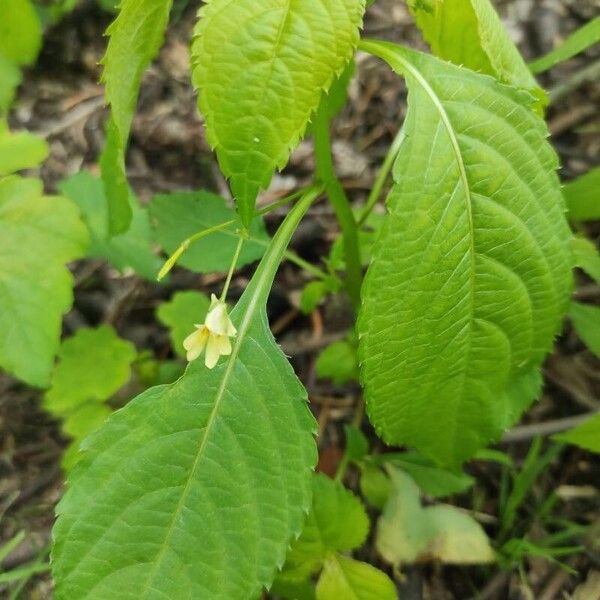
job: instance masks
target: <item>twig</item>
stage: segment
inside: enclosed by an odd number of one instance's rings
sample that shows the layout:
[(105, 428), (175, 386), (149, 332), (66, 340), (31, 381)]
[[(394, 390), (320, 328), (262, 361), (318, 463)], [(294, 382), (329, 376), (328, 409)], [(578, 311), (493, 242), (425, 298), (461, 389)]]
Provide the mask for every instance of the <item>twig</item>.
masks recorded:
[(478, 595), (470, 600), (488, 600), (496, 595), (497, 593), (508, 585), (510, 577), (510, 573), (502, 571), (494, 576)]
[(538, 436), (547, 436), (565, 431), (574, 427), (584, 422), (590, 418), (600, 413), (600, 411), (594, 411), (584, 414), (555, 420), (517, 427), (507, 432), (501, 439), (501, 443), (524, 442), (532, 439)]
[(89, 100), (83, 102), (70, 111), (61, 119), (57, 122), (37, 132), (37, 134), (46, 139), (58, 134), (91, 115), (96, 111), (104, 107), (105, 101), (104, 96), (100, 95)]
[(596, 105), (591, 103), (577, 106), (570, 110), (559, 115), (550, 121), (548, 125), (552, 136), (558, 136), (572, 128), (587, 118), (596, 114), (597, 109)]

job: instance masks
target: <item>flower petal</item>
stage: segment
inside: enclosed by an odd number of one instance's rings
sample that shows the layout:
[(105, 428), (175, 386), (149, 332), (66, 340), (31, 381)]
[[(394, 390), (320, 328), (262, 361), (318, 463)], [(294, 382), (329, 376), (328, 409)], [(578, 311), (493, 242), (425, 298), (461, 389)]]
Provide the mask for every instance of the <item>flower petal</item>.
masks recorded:
[(207, 342), (209, 335), (208, 330), (203, 326), (191, 334), (184, 340), (183, 345), (184, 348), (187, 352), (187, 361), (193, 361), (200, 356)]
[(227, 356), (231, 354), (232, 348), (230, 340), (226, 334), (222, 336), (218, 336), (217, 340), (218, 342), (218, 347), (220, 355)]
[(225, 303), (219, 301), (207, 314), (205, 322), (206, 327), (213, 333), (219, 335), (223, 335), (227, 334), (228, 324), (229, 318), (227, 314), (227, 308)]
[(220, 355), (219, 348), (219, 344), (217, 336), (209, 335), (208, 340), (206, 347), (205, 364), (207, 368), (212, 369), (217, 363)]
[(227, 334), (228, 336), (235, 337), (237, 334), (237, 330), (234, 326), (230, 318), (228, 316)]

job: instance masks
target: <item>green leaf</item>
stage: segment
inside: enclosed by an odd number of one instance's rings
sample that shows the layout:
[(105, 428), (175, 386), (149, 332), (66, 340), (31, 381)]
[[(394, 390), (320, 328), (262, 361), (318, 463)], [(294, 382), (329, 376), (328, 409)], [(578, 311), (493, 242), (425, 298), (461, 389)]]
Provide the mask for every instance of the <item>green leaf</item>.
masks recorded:
[(386, 574), (369, 564), (351, 559), (334, 553), (326, 560), (323, 571), (316, 586), (316, 600), (395, 600), (397, 596), (395, 585)]
[(274, 170), (284, 168), (291, 151), (302, 137), (312, 113), (317, 109), (323, 90), (327, 90), (351, 58), (357, 42), (364, 9), (364, 0), (263, 0), (259, 9), (255, 0), (211, 0), (201, 8), (192, 48), (194, 85), (200, 90), (200, 108), (205, 117), (209, 142), (216, 151), (221, 169), (229, 179), (242, 221), (247, 226), (253, 218), (256, 198), (259, 191), (268, 187)]
[(389, 472), (392, 488), (390, 497), (377, 526), (376, 548), (383, 558), (395, 566), (425, 560), (456, 564), (474, 564), (494, 561), (494, 553), (482, 528), (472, 517), (456, 508), (448, 505), (439, 505), (423, 508), (420, 501), (418, 488), (411, 478), (398, 469), (390, 468)]
[(553, 436), (555, 440), (575, 445), (595, 453), (600, 453), (600, 414), (597, 414), (583, 423), (564, 433)]
[(321, 102), (326, 102), (328, 108), (326, 108), (329, 119), (334, 119), (343, 109), (347, 101), (349, 88), (356, 71), (355, 61), (351, 59), (338, 77), (336, 77), (328, 91), (323, 93)]
[(18, 65), (29, 65), (35, 62), (41, 47), (42, 39), (41, 25), (35, 9), (29, 0), (9, 0), (0, 2), (0, 56)]
[(131, 343), (120, 338), (111, 326), (103, 325), (96, 329), (81, 329), (73, 336), (63, 342), (58, 353), (58, 362), (52, 376), (51, 386), (44, 397), (44, 406), (56, 416), (65, 417), (69, 415), (87, 401), (103, 402), (108, 399), (129, 380), (131, 373), (131, 364), (136, 356), (135, 347)]
[[(184, 192), (155, 196), (150, 204), (149, 209), (157, 240), (169, 255), (173, 253), (185, 239), (198, 232), (231, 220), (238, 221), (235, 212), (226, 205), (222, 197), (203, 191), (198, 192)], [(238, 236), (236, 232), (240, 227), (239, 221), (231, 226), (192, 243), (177, 263), (196, 272), (206, 272), (225, 271), (229, 268), (232, 256), (237, 246)], [(258, 260), (264, 253), (269, 241), (262, 219), (258, 217), (252, 221), (249, 230), (249, 238), (244, 243), (236, 266), (240, 267)]]
[(271, 594), (275, 595), (286, 600), (315, 600), (315, 596), (314, 585), (308, 581), (302, 581), (288, 580), (279, 575), (278, 574), (270, 590)]
[(482, 461), (493, 462), (506, 467), (513, 468), (514, 464), (512, 457), (508, 454), (504, 452), (495, 449), (483, 448), (478, 451), (474, 456), (474, 460)]
[(175, 293), (170, 301), (160, 304), (157, 310), (157, 316), (160, 321), (170, 329), (170, 334), (173, 350), (180, 356), (185, 357), (186, 353), (183, 347), (183, 341), (194, 329), (195, 323), (203, 323), (209, 307), (210, 301), (206, 295), (196, 291), (185, 291)]
[(175, 598), (182, 600), (246, 600), (257, 597), (263, 587), (270, 584), (292, 538), (299, 533), (311, 499), (311, 474), (317, 459), (314, 438), (316, 424), (306, 404), (306, 393), (268, 329), (265, 304), (274, 276), (294, 229), (319, 190), (313, 190), (297, 203), (279, 229), (265, 257), (230, 317), (238, 330), (230, 357), (209, 371), (200, 359), (190, 364), (184, 376), (171, 385), (155, 387), (142, 394), (113, 415), (100, 431), (88, 438), (80, 460), (69, 478), (69, 487), (58, 508), (59, 517), (54, 529), (53, 569), (56, 600), (121, 598), (142, 599)]
[(354, 344), (347, 340), (342, 340), (331, 344), (319, 353), (316, 364), (316, 370), (318, 377), (331, 379), (336, 385), (340, 385), (358, 379), (358, 362), (356, 348)]
[(566, 60), (594, 45), (600, 40), (600, 17), (596, 17), (577, 30), (572, 34), (561, 44), (556, 48), (542, 57), (534, 61), (530, 64), (530, 68), (533, 73), (541, 73)]
[(8, 127), (5, 121), (0, 120), (0, 176), (8, 175), (20, 170), (34, 167), (44, 161), (48, 154), (48, 146), (45, 140), (37, 136), (25, 131), (17, 132), (11, 132)]
[(405, 73), (409, 89), (406, 134), (394, 168), (395, 183), (387, 202), (389, 214), (373, 252), (374, 256), (363, 286), (363, 304), (359, 322), (359, 354), (369, 416), (385, 442), (412, 446), (439, 464), (455, 467), (498, 436), (515, 421), (539, 391), (539, 367), (561, 325), (561, 316), (566, 312), (572, 282), (569, 228), (564, 217), (564, 207), (556, 172), (557, 158), (546, 141), (546, 124), (527, 106), (533, 97), (487, 77), (385, 42), (362, 42), (361, 47), (385, 59), (396, 71)]
[[(369, 230), (361, 229), (359, 232), (359, 239), (361, 259), (363, 266), (368, 267), (371, 261), (372, 250), (380, 229), (385, 221), (385, 216), (377, 213), (370, 213), (364, 224)], [(330, 271), (342, 271), (346, 269), (345, 261), (344, 238), (340, 236), (333, 243), (331, 247), (329, 256), (326, 260)], [(362, 211), (355, 211), (356, 220), (360, 219), (360, 215)]]
[(106, 196), (101, 180), (85, 170), (61, 182), (59, 186), (61, 193), (73, 200), (80, 208), (82, 217), (90, 232), (91, 242), (88, 254), (90, 256), (104, 259), (121, 272), (128, 268), (133, 269), (139, 276), (154, 282), (163, 261), (152, 251), (152, 235), (149, 216), (147, 210), (141, 207), (132, 193), (128, 192), (128, 201), (132, 214), (131, 226), (125, 234), (109, 236), (108, 223), (109, 210)]
[(305, 314), (310, 314), (315, 310), (327, 294), (339, 291), (340, 286), (339, 281), (332, 277), (328, 277), (325, 279), (310, 282), (303, 288), (300, 299), (300, 310)]
[(574, 236), (572, 240), (572, 248), (575, 260), (575, 265), (580, 268), (600, 285), (600, 254), (595, 244), (586, 238), (579, 236)]
[(578, 221), (593, 220), (600, 219), (600, 167), (591, 170), (587, 173), (569, 182), (564, 186), (563, 190), (569, 213), (569, 217), (573, 220)]
[(320, 568), (327, 555), (334, 551), (348, 551), (363, 545), (369, 530), (369, 521), (361, 501), (340, 483), (332, 480), (322, 474), (316, 474), (313, 478), (313, 504), (300, 537), (293, 544), (287, 556), (282, 575), (288, 579), (303, 580)]
[(542, 444), (542, 438), (538, 436), (532, 442), (525, 458), (520, 464), (518, 470), (512, 469), (512, 482), (510, 493), (503, 493), (499, 498), (499, 508), (500, 524), (499, 537), (503, 537), (512, 530), (515, 525), (521, 507), (532, 490), (535, 482), (561, 452), (561, 445), (550, 445), (546, 451), (541, 454)]
[[(107, 405), (94, 401), (83, 402), (64, 420), (63, 429), (68, 436), (77, 441), (82, 440), (94, 431), (98, 430), (112, 412)], [(78, 453), (78, 444), (73, 444), (67, 452), (71, 449)], [(75, 461), (70, 461), (69, 469)]]
[(6, 112), (7, 112), (13, 102), (15, 91), (21, 81), (21, 74), (19, 69), (16, 64), (4, 57), (0, 53), (0, 117)]
[(129, 229), (132, 218), (132, 211), (128, 200), (130, 192), (127, 181), (125, 161), (125, 150), (126, 146), (122, 143), (112, 115), (108, 119), (105, 129), (106, 133), (105, 145), (99, 160), (101, 176), (107, 201), (108, 213), (108, 231), (110, 235), (116, 235), (124, 233)]
[(171, 360), (157, 360), (151, 352), (147, 350), (140, 352), (133, 366), (134, 368), (136, 379), (146, 388), (158, 385), (169, 384), (174, 382), (182, 376), (186, 367), (181, 361), (175, 359)]
[(111, 107), (111, 117), (107, 126), (107, 137), (106, 148), (101, 160), (103, 179), (109, 202), (109, 233), (114, 234), (122, 233), (127, 230), (131, 217), (128, 201), (129, 196), (125, 171), (125, 152), (142, 76), (152, 59), (156, 56), (163, 41), (164, 33), (167, 26), (172, 0), (122, 0), (118, 15), (107, 30), (109, 41), (106, 53), (101, 62), (103, 68), (102, 81), (105, 85), (105, 94), (107, 102)]
[(409, 7), (434, 54), (457, 65), (494, 76), (504, 82), (530, 90), (540, 90), (538, 85), (511, 39), (490, 0), (409, 0)]
[(44, 398), (44, 407), (51, 413), (63, 421), (63, 430), (73, 441), (63, 457), (63, 466), (68, 472), (79, 459), (79, 446), (82, 440), (101, 426), (111, 412), (110, 408), (103, 403), (109, 399), (130, 379), (132, 362), (136, 359), (136, 350), (133, 344), (118, 337), (112, 327), (104, 325), (96, 329), (79, 329), (74, 335), (63, 342), (58, 353), (58, 361), (52, 376), (51, 386)]
[(364, 463), (361, 467), (360, 489), (362, 494), (369, 504), (380, 510), (384, 507), (389, 497), (391, 486), (389, 479), (380, 468), (373, 466), (368, 463)]
[(83, 255), (87, 244), (87, 233), (75, 207), (68, 199), (43, 196), (41, 181), (12, 176), (0, 179), (0, 304), (2, 308), (0, 315), (0, 366), (30, 385), (44, 387), (49, 383), (53, 360), (59, 345), (62, 316), (72, 305), (72, 276), (64, 264)]
[(414, 452), (405, 452), (403, 453), (388, 453), (371, 457), (378, 464), (391, 464), (401, 469), (408, 474), (425, 494), (435, 497), (441, 497), (463, 492), (474, 484), (474, 478), (462, 472), (455, 472), (440, 468), (430, 460)]
[(369, 453), (369, 441), (359, 428), (353, 425), (344, 425), (345, 440), (346, 442), (345, 453), (348, 457), (349, 460), (357, 462), (363, 459)]
[[(356, 65), (353, 59), (347, 64), (339, 76), (334, 79), (328, 90), (322, 93), (319, 107), (316, 112), (323, 110), (326, 112), (330, 120), (335, 119), (343, 109), (347, 101), (349, 88), (356, 71)], [(312, 123), (308, 124), (306, 134), (312, 134)]]
[(119, 7), (119, 0), (98, 0), (98, 3), (101, 8), (109, 12), (113, 12), (113, 13), (117, 11)]
[(112, 412), (108, 406), (91, 401), (92, 402), (85, 402), (63, 421), (63, 431), (73, 440), (64, 453), (62, 460), (62, 466), (65, 472), (69, 472), (80, 459), (79, 447), (82, 441), (89, 435), (100, 428)]
[(585, 344), (596, 356), (600, 357), (600, 307), (592, 305), (583, 304), (572, 301), (569, 314), (576, 332), (581, 339)]

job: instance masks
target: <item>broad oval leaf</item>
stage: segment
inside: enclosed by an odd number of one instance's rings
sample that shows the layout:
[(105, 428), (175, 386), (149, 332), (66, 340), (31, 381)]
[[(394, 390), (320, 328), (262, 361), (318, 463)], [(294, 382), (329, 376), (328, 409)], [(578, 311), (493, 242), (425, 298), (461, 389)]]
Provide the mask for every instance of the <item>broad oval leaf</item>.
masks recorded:
[(11, 176), (0, 179), (0, 307), (0, 366), (31, 385), (44, 387), (48, 385), (55, 355), (59, 345), (62, 316), (72, 305), (72, 277), (65, 264), (84, 255), (88, 240), (86, 228), (79, 218), (77, 209), (68, 199), (57, 197), (44, 197), (41, 181)]
[(363, 545), (369, 530), (369, 520), (361, 501), (340, 483), (332, 480), (323, 474), (316, 474), (313, 479), (313, 503), (300, 537), (293, 543), (287, 556), (285, 565), (281, 575), (288, 580), (305, 580), (320, 568), (327, 555), (334, 551), (349, 551)]
[(131, 364), (136, 356), (135, 346), (130, 342), (119, 337), (112, 327), (105, 324), (96, 329), (86, 328), (79, 329), (74, 335), (63, 342), (58, 353), (58, 361), (52, 376), (51, 386), (44, 398), (44, 407), (60, 417), (65, 417), (87, 402), (105, 402), (121, 387), (127, 382), (131, 374)]
[(569, 213), (569, 217), (575, 221), (584, 220), (593, 220), (600, 219), (600, 166), (591, 170), (585, 174), (567, 183), (563, 190)]
[(504, 82), (527, 89), (535, 90), (538, 95), (543, 94), (536, 81), (508, 34), (490, 0), (409, 0), (410, 9), (435, 55), (467, 68), (494, 76)]
[(395, 585), (385, 573), (367, 563), (351, 559), (341, 555), (337, 554), (330, 556), (325, 563), (324, 568), (316, 587), (316, 600), (396, 600), (397, 596)]
[(480, 524), (467, 513), (453, 506), (443, 504), (422, 508), (418, 488), (410, 477), (398, 469), (389, 468), (391, 494), (377, 525), (376, 547), (381, 556), (396, 567), (405, 563), (432, 561), (439, 561), (451, 564), (472, 564), (493, 562), (494, 554), (487, 536)]
[(84, 446), (83, 454), (70, 479), (68, 490), (58, 508), (59, 516), (54, 531), (53, 569), (58, 599), (87, 598), (157, 599), (161, 598), (231, 600), (255, 598), (272, 581), (277, 567), (281, 567), (290, 538), (299, 533), (311, 499), (311, 478), (316, 459), (314, 420), (306, 404), (306, 393), (269, 331), (265, 308), (266, 298), (275, 272), (293, 230), (315, 194), (298, 203), (279, 230), (249, 286), (231, 316), (238, 330), (230, 358), (208, 371), (200, 360), (190, 364), (184, 376), (172, 385), (151, 388), (115, 414)]
[(365, 6), (364, 0), (264, 0), (260, 4), (253, 0), (210, 0), (201, 9), (192, 49), (193, 63), (193, 82), (200, 92), (200, 108), (206, 119), (208, 140), (216, 151), (222, 171), (229, 178), (242, 220), (246, 226), (252, 220), (257, 193), (268, 186), (274, 170), (283, 168), (305, 130), (311, 114), (317, 109), (323, 90), (327, 90), (349, 60), (358, 41), (358, 32)]
[(62, 343), (58, 355), (58, 361), (52, 376), (51, 386), (44, 398), (44, 407), (63, 422), (63, 429), (73, 441), (63, 456), (63, 467), (68, 471), (79, 459), (78, 451), (80, 442), (92, 432), (97, 430), (111, 412), (110, 408), (105, 404), (129, 379), (131, 374), (131, 365), (136, 357), (136, 349), (131, 342), (121, 339), (109, 325), (102, 325), (96, 329), (82, 328)]
[(395, 184), (388, 200), (389, 214), (373, 252), (373, 259), (363, 287), (363, 308), (359, 322), (362, 371), (370, 417), (385, 441), (413, 446), (440, 464), (456, 465), (495, 438), (516, 419), (537, 393), (539, 364), (551, 346), (567, 307), (571, 283), (570, 233), (564, 215), (564, 205), (556, 173), (557, 158), (547, 142), (544, 122), (530, 109), (531, 94), (500, 84), (491, 78), (443, 62), (435, 58), (381, 42), (363, 42), (364, 49), (380, 56), (407, 79), (409, 91), (405, 136), (394, 170)]
[(101, 158), (102, 175), (108, 199), (109, 211), (109, 230), (111, 234), (122, 233), (128, 229), (132, 216), (125, 170), (125, 152), (140, 85), (143, 73), (160, 48), (168, 21), (172, 0), (122, 0), (119, 7), (119, 14), (107, 30), (109, 41), (106, 53), (101, 62), (103, 66), (102, 81), (105, 85), (106, 102), (111, 105), (111, 115), (107, 127), (106, 147)]

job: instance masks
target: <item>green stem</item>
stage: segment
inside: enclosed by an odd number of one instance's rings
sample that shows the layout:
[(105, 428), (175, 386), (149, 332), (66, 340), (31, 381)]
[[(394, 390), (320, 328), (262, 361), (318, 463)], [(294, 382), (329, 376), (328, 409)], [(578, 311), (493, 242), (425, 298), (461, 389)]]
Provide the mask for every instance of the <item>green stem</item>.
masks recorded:
[(157, 277), (158, 281), (162, 280), (170, 271), (174, 266), (183, 253), (187, 250), (192, 243), (201, 239), (211, 234), (222, 230), (238, 222), (234, 219), (227, 221), (203, 230), (191, 236), (183, 241), (173, 254), (169, 256), (169, 257), (160, 270)]
[(325, 109), (321, 109), (316, 114), (313, 124), (313, 129), (317, 175), (325, 187), (326, 192), (333, 207), (343, 235), (344, 252), (346, 265), (346, 288), (355, 309), (358, 310), (360, 303), (360, 291), (362, 279), (362, 273), (359, 242), (357, 225), (348, 199), (341, 184), (335, 174), (331, 149), (329, 126), (329, 118)]
[(377, 175), (370, 193), (362, 213), (358, 221), (358, 227), (363, 225), (380, 198), (382, 190), (397, 156), (404, 137), (404, 131), (402, 127), (396, 135), (387, 153), (383, 163)]
[[(336, 471), (334, 478), (335, 481), (342, 482), (345, 476), (347, 470), (350, 463), (350, 459), (347, 448), (346, 448)], [(353, 426), (359, 429), (361, 425), (364, 415), (364, 400), (359, 399), (355, 408), (354, 414), (351, 422)]]
[(222, 292), (220, 300), (221, 302), (225, 302), (234, 271), (238, 260), (245, 237), (246, 233), (245, 231), (240, 232), (240, 236), (238, 242), (226, 279)]
[(302, 269), (308, 273), (319, 279), (323, 280), (328, 279), (332, 277), (332, 275), (328, 275), (326, 272), (305, 260), (301, 258), (298, 254), (290, 250), (287, 250), (284, 255), (285, 259), (295, 264)]
[[(322, 186), (315, 186), (305, 191), (300, 199), (290, 211), (278, 229), (271, 241), (268, 248), (256, 270), (251, 280), (235, 308), (234, 312), (242, 313), (248, 309), (248, 305), (264, 304), (271, 288), (275, 273), (284, 256), (288, 244), (300, 221), (311, 204), (323, 191)], [(243, 333), (244, 324), (239, 324), (237, 342), (239, 343)]]
[[(183, 241), (180, 245), (167, 259), (160, 270), (157, 276), (157, 281), (161, 281), (168, 274), (191, 244), (212, 234), (226, 229), (239, 221), (236, 219), (231, 219), (198, 232)], [(288, 196), (270, 204), (255, 213), (258, 216), (262, 216), (301, 197), (312, 188), (297, 191)], [(304, 265), (300, 264), (301, 258), (295, 256), (292, 252), (288, 252), (285, 257), (303, 268), (310, 263), (303, 261)], [(315, 267), (307, 270), (317, 277), (323, 278), (327, 277), (327, 274)], [(267, 241), (264, 246), (268, 246)], [(252, 241), (258, 242), (257, 239)]]

